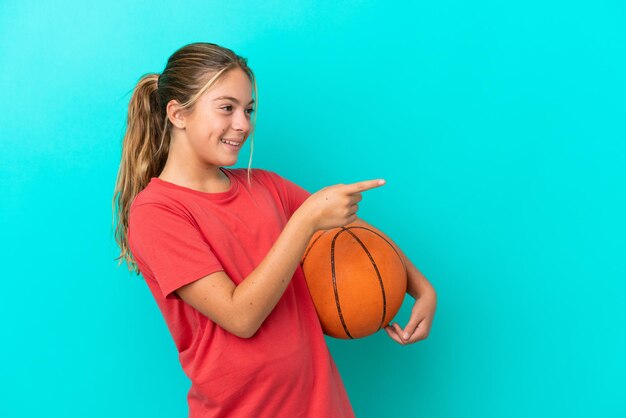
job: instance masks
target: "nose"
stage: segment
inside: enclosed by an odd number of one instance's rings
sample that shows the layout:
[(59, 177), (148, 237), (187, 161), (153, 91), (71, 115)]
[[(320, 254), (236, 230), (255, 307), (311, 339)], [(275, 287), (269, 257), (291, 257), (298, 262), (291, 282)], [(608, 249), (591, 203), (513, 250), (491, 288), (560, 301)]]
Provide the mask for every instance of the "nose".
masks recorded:
[(234, 116), (232, 125), (234, 130), (241, 132), (247, 133), (250, 129), (250, 123), (249, 116), (247, 115), (245, 110), (240, 112), (236, 112)]

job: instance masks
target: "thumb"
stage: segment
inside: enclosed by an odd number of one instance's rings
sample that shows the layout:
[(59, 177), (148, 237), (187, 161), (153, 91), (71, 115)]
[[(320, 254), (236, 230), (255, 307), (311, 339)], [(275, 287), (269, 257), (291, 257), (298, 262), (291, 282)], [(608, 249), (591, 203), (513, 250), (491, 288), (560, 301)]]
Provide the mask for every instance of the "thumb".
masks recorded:
[(404, 340), (408, 340), (413, 334), (418, 327), (421, 322), (423, 318), (418, 317), (414, 315), (415, 316), (412, 316), (407, 324), (402, 331), (401, 335)]

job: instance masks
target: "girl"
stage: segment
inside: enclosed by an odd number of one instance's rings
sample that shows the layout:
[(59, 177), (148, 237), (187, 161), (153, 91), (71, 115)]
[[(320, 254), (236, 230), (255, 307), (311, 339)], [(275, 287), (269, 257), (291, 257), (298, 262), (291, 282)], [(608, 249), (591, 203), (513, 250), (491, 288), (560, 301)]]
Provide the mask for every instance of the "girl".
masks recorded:
[[(143, 275), (162, 313), (178, 350), (181, 364), (192, 384), (188, 395), (189, 417), (350, 417), (354, 415), (344, 387), (327, 347), (299, 263), (313, 232), (354, 223), (362, 192), (384, 184), (383, 179), (328, 187), (313, 194), (268, 170), (223, 168), (236, 164), (240, 149), (254, 128), (255, 78), (245, 59), (226, 49), (210, 43), (196, 43), (182, 47), (171, 56), (162, 74), (149, 74), (139, 80), (129, 103), (127, 126), (113, 202), (117, 224), (115, 234), (128, 268)], [(428, 336), (437, 300), (432, 286), (403, 254), (408, 270), (408, 292), (417, 300), (406, 328), (393, 324), (384, 329), (399, 344), (413, 343)]]

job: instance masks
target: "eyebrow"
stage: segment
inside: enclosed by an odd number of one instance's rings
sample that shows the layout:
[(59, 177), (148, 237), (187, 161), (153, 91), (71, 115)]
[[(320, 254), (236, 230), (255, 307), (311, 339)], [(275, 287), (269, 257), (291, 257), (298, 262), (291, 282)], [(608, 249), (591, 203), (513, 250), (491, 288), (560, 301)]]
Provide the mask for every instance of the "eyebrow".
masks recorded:
[[(221, 96), (217, 98), (212, 101), (224, 100), (228, 100), (232, 101), (237, 104), (241, 103), (239, 101), (239, 100), (233, 97), (229, 96)], [(247, 104), (252, 104), (256, 101), (253, 99)]]

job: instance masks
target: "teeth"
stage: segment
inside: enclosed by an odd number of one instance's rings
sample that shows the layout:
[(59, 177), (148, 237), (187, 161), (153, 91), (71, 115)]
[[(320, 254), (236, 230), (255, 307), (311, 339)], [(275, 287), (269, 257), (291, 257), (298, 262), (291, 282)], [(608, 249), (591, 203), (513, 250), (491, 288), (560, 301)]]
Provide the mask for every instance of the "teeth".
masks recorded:
[(221, 142), (231, 145), (235, 146), (239, 146), (241, 144), (239, 143), (230, 141), (223, 139), (222, 138)]

